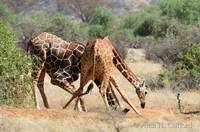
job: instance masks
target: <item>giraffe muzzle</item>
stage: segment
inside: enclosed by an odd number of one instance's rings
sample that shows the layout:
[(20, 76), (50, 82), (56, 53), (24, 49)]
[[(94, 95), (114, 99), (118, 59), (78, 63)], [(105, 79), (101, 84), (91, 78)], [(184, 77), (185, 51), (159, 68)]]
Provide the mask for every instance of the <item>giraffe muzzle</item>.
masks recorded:
[(145, 102), (142, 102), (141, 104), (141, 108), (143, 108), (144, 110), (145, 106)]

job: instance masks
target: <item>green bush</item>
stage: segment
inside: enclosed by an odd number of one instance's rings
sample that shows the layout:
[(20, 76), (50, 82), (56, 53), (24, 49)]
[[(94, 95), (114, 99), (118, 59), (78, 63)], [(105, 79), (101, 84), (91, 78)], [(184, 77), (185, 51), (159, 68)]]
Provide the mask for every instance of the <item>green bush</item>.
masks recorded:
[(32, 92), (31, 85), (32, 84), (31, 77), (28, 73), (30, 72), (31, 66), (31, 62), (30, 58), (25, 55), (20, 49), (16, 48), (15, 37), (12, 31), (9, 29), (0, 21), (0, 88), (1, 86), (0, 93), (0, 105), (24, 106), (29, 106), (33, 104)]
[(103, 37), (108, 35), (109, 34), (105, 31), (103, 26), (99, 25), (90, 25), (88, 28), (88, 35), (92, 37)]
[(7, 6), (0, 1), (0, 16), (1, 22), (2, 20), (6, 22), (7, 21), (10, 19), (12, 13), (11, 12), (7, 7)]
[(172, 26), (172, 30), (173, 30), (177, 31), (172, 34), (168, 34), (165, 38), (160, 38), (156, 40), (152, 43), (144, 47), (146, 50), (146, 55), (147, 59), (148, 59), (163, 63), (167, 68), (172, 67), (178, 60), (178, 54), (181, 52), (185, 53), (188, 49), (188, 43), (199, 43), (200, 41), (200, 31), (199, 29), (195, 27), (190, 27), (186, 26), (179, 24), (181, 25)]
[(178, 58), (176, 62), (170, 69), (166, 69), (159, 75), (158, 80), (156, 80), (153, 86), (155, 86), (158, 88), (171, 88), (172, 90), (180, 92), (181, 91), (187, 91), (193, 89), (199, 89), (200, 83), (200, 44), (198, 43), (194, 43), (189, 46), (187, 51), (183, 52), (181, 52), (177, 55), (177, 59)]
[(14, 15), (10, 22), (10, 24), (12, 28), (15, 33), (17, 38), (18, 46), (24, 49), (26, 49), (28, 41), (33, 37), (44, 31), (50, 26), (50, 22), (51, 18), (49, 13), (45, 11), (34, 11), (36, 12), (32, 12), (31, 16), (30, 14), (21, 13), (21, 14)]
[(28, 41), (42, 32), (49, 32), (58, 36), (66, 40), (78, 41), (84, 43), (87, 39), (87, 32), (85, 27), (79, 22), (73, 20), (70, 17), (66, 16), (62, 13), (51, 14), (46, 11), (36, 11), (31, 14), (32, 15), (23, 13), (14, 16), (11, 22), (11, 25), (13, 29), (14, 30), (18, 40), (18, 45), (24, 49), (26, 49)]
[(176, 63), (171, 71), (168, 71), (168, 78), (170, 79), (174, 90), (187, 90), (194, 89), (194, 88), (198, 89), (200, 84), (200, 44), (191, 44), (189, 47), (187, 52), (185, 53), (180, 53), (178, 58), (180, 59), (176, 62)]
[(200, 1), (198, 0), (161, 0), (160, 5), (160, 9), (162, 10), (163, 14), (173, 18), (177, 18), (181, 23), (190, 24), (200, 24)]
[(128, 14), (124, 19), (121, 26), (121, 29), (128, 33), (132, 33), (134, 37), (135, 36), (139, 35), (140, 36), (146, 36), (153, 35), (156, 25), (157, 21), (160, 19), (161, 11), (158, 7), (159, 6), (148, 6), (150, 7), (145, 7), (141, 9), (141, 10), (137, 12), (133, 12), (132, 14)]
[(176, 78), (180, 76), (184, 76), (188, 74), (192, 75), (190, 76), (200, 75), (200, 44), (191, 44), (187, 52), (185, 53), (183, 53), (179, 55), (179, 59), (174, 68), (174, 73)]
[(86, 43), (85, 42), (87, 39), (88, 38), (86, 28), (85, 28), (83, 23), (72, 20), (73, 19), (69, 17), (64, 15), (63, 13), (56, 13), (58, 14), (54, 14), (50, 19), (51, 19), (50, 24), (52, 25), (48, 27), (46, 31), (50, 32), (64, 39), (65, 40), (77, 41), (82, 43)]
[(113, 24), (113, 20), (114, 18), (112, 13), (111, 12), (111, 11), (104, 7), (97, 7), (94, 14), (91, 19), (89, 23), (89, 27), (88, 32), (89, 36), (94, 37), (104, 37), (111, 34), (112, 29), (113, 31), (114, 26), (111, 24)]
[(177, 35), (179, 34), (179, 30), (181, 30), (182, 26), (176, 19), (171, 18), (167, 16), (162, 15), (162, 11), (160, 10), (158, 6), (154, 5), (155, 6), (150, 6), (144, 7), (139, 11), (135, 13), (127, 15), (124, 19), (122, 23), (121, 30), (123, 30), (127, 35), (127, 36), (129, 39), (134, 38), (138, 36), (145, 37), (149, 36), (153, 36), (154, 38), (165, 37), (170, 34)]

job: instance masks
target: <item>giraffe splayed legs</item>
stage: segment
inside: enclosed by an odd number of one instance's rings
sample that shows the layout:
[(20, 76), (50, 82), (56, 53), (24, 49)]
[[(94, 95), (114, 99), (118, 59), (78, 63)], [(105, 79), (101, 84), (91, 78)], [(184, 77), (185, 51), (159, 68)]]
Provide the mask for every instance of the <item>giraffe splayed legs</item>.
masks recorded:
[[(88, 42), (86, 49), (82, 56), (81, 61), (81, 75), (80, 86), (79, 88), (74, 94), (64, 107), (65, 108), (67, 107), (74, 98), (79, 97), (82, 95), (83, 91), (83, 87), (91, 80), (98, 80), (101, 84), (99, 90), (100, 93), (103, 99), (105, 105), (108, 110), (109, 110), (109, 106), (106, 95), (107, 90), (110, 81), (115, 84), (117, 84), (111, 76), (112, 71), (113, 67), (113, 59), (114, 57), (112, 43), (106, 39), (97, 39), (94, 41)], [(115, 85), (116, 88), (125, 101), (126, 102), (130, 105), (133, 110), (138, 114), (141, 115), (141, 114), (120, 91), (118, 87), (116, 87), (118, 85)]]

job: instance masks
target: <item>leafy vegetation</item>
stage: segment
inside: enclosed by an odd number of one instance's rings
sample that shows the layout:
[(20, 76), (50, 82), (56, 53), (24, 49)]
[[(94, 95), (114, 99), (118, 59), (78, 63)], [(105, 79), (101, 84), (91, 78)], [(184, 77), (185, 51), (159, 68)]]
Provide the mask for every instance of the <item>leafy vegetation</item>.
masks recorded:
[(88, 32), (89, 36), (94, 37), (104, 37), (110, 34), (111, 34), (113, 21), (113, 15), (110, 10), (107, 9), (103, 7), (97, 7), (94, 14), (89, 23), (89, 28)]
[(189, 47), (188, 51), (184, 55), (183, 53), (179, 54), (179, 59), (176, 63), (172, 71), (172, 75), (173, 75), (171, 79), (176, 81), (185, 80), (184, 82), (185, 84), (188, 89), (192, 87), (193, 88), (199, 88), (200, 82), (200, 65), (199, 67), (200, 61), (200, 44), (191, 44)]
[(173, 18), (177, 18), (181, 23), (190, 24), (200, 24), (199, 22), (200, 20), (200, 2), (197, 0), (189, 0), (191, 1), (185, 0), (161, 0), (160, 5), (160, 9), (162, 10), (163, 14)]
[(3, 105), (24, 106), (29, 106), (34, 103), (33, 102), (32, 97), (31, 82), (31, 78), (29, 74), (28, 73), (30, 72), (31, 68), (31, 62), (30, 58), (25, 55), (19, 48), (16, 48), (15, 39), (15, 37), (12, 31), (5, 26), (1, 20), (0, 22), (0, 88), (1, 86), (0, 93), (0, 104)]

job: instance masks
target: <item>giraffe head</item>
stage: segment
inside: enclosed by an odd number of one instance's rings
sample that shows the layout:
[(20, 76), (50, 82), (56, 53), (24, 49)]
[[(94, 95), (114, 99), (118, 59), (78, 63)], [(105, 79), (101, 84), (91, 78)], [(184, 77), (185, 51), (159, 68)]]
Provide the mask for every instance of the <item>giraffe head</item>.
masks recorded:
[(145, 98), (147, 94), (147, 89), (146, 88), (145, 81), (141, 82), (140, 82), (135, 85), (136, 91), (137, 94), (140, 100), (141, 106), (143, 108), (145, 108)]

